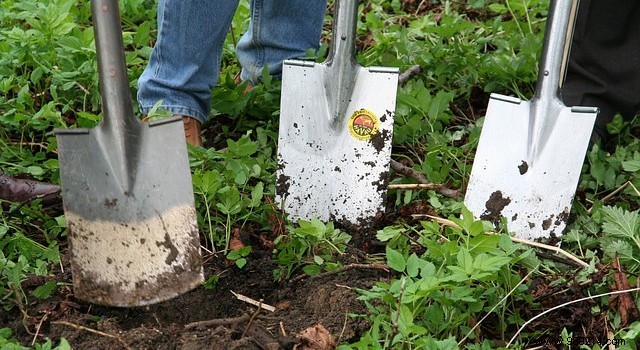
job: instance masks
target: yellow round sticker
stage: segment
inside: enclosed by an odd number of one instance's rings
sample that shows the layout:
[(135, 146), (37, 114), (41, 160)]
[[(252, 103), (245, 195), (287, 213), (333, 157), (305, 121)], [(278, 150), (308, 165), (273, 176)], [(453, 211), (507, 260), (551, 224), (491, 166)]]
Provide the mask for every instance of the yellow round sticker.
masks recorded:
[(359, 140), (368, 140), (374, 135), (378, 132), (379, 126), (379, 122), (377, 116), (372, 112), (368, 110), (364, 109), (359, 110), (355, 111), (349, 120), (349, 129), (352, 136)]

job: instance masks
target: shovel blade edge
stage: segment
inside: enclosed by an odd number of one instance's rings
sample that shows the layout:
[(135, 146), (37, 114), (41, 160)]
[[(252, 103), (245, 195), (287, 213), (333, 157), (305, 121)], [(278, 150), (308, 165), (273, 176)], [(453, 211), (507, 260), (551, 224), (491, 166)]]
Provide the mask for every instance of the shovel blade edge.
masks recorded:
[(293, 221), (317, 218), (326, 221), (331, 220), (360, 225), (366, 224), (378, 214), (384, 212), (390, 160), (398, 74), (396, 70), (358, 67), (353, 92), (344, 117), (333, 119), (326, 98), (324, 64), (301, 64), (288, 60), (283, 66), (283, 77), (278, 152), (278, 163), (276, 193), (276, 200), (283, 205), (285, 211)]
[(549, 135), (534, 138), (538, 140), (544, 140), (544, 144), (533, 148), (538, 150), (533, 159), (529, 159), (531, 146), (530, 141), (531, 113), (532, 103), (498, 95), (492, 95), (487, 111), (465, 197), (464, 203), (476, 218), (492, 221), (496, 224), (505, 216), (509, 232), (515, 233), (517, 237), (531, 240), (544, 239), (561, 236), (567, 221), (597, 112), (587, 109), (574, 109), (567, 107), (554, 108), (556, 115), (548, 115), (554, 122)]
[(197, 287), (203, 280), (199, 237), (193, 192), (182, 123), (182, 121), (144, 125), (139, 135), (131, 136), (138, 138), (139, 156), (137, 165), (132, 168), (135, 180), (129, 190), (118, 178), (114, 160), (125, 158), (112, 155), (114, 149), (105, 148), (111, 140), (98, 127), (84, 131), (57, 130), (63, 202), (69, 235), (74, 289), (75, 296), (82, 300), (104, 305), (124, 307), (145, 305), (167, 300)]

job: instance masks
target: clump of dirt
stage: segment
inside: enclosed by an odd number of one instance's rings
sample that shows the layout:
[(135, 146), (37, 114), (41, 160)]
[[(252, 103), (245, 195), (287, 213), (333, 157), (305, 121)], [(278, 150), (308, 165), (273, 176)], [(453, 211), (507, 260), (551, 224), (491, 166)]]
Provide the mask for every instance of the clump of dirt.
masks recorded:
[(502, 215), (502, 211), (506, 206), (510, 204), (511, 200), (507, 197), (503, 197), (502, 191), (496, 191), (491, 194), (489, 199), (486, 203), (486, 211), (479, 217), (483, 220), (490, 221), (497, 225)]

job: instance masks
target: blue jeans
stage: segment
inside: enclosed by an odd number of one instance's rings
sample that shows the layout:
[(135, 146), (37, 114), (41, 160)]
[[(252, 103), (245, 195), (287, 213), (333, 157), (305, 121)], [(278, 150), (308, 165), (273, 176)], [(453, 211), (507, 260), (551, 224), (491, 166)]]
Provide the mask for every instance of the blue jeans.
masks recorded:
[[(138, 81), (138, 101), (141, 112), (146, 115), (157, 101), (163, 100), (163, 108), (173, 113), (193, 117), (203, 123), (211, 113), (211, 92), (219, 78), (222, 48), (239, 0), (158, 0), (158, 36), (148, 64)], [(251, 17), (249, 29), (242, 37), (237, 46), (236, 54), (242, 67), (241, 78), (254, 84), (258, 82), (265, 66), (274, 77), (280, 77), (282, 60), (305, 56), (307, 50), (319, 47), (323, 22), (327, 4), (326, 0), (251, 0)]]

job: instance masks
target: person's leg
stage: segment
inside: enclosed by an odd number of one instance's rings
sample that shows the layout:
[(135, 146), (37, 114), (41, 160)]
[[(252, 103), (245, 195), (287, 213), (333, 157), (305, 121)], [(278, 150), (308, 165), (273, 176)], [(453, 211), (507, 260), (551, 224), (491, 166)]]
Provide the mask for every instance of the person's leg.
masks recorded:
[(616, 113), (620, 113), (626, 118), (632, 118), (640, 106), (640, 36), (640, 1), (583, 0), (580, 4), (565, 83), (562, 91), (564, 103), (570, 106), (594, 106), (600, 108), (592, 138), (592, 143), (599, 139), (606, 142), (608, 135), (606, 127)]
[(237, 46), (237, 55), (242, 68), (241, 78), (255, 84), (260, 80), (263, 68), (267, 67), (270, 74), (277, 78), (281, 76), (282, 60), (303, 57), (308, 49), (317, 49), (320, 44), (323, 23), (327, 5), (327, 0), (251, 0), (251, 6), (252, 14), (249, 29), (242, 37)]
[(142, 114), (147, 114), (157, 101), (162, 100), (162, 106), (174, 114), (189, 116), (202, 123), (208, 118), (211, 110), (211, 91), (217, 82), (219, 76), (222, 47), (239, 0), (160, 0), (158, 6), (158, 37), (147, 66), (139, 79), (138, 100)]

